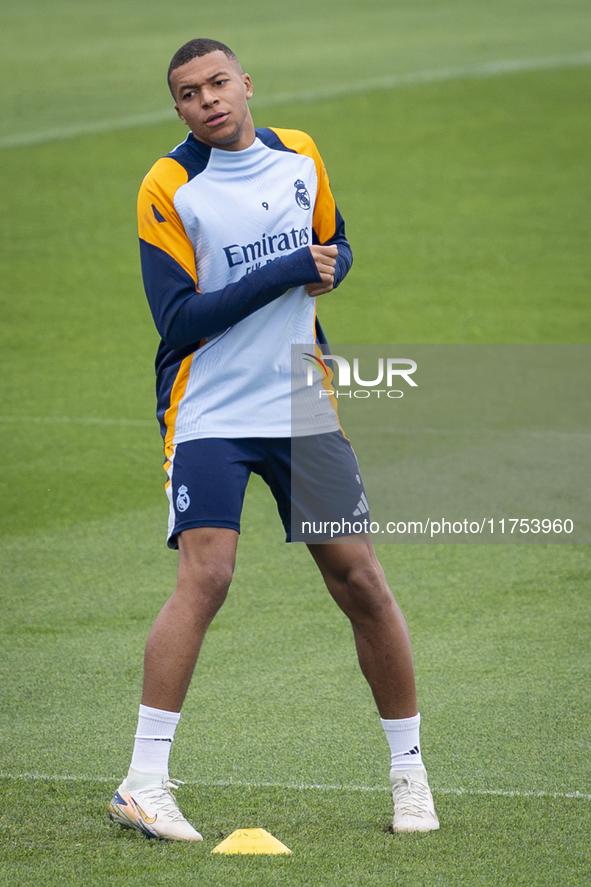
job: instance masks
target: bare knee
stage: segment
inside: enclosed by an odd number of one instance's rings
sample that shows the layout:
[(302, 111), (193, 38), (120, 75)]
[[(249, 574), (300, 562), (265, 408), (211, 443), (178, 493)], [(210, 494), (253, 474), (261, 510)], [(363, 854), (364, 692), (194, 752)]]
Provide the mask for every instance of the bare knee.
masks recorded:
[(209, 621), (213, 618), (225, 601), (233, 574), (233, 568), (231, 564), (205, 562), (198, 564), (186, 564), (179, 568), (179, 573), (175, 596), (178, 600), (182, 600), (185, 608), (190, 611), (194, 611), (199, 618)]
[(174, 597), (182, 603), (187, 612), (193, 612), (198, 619), (208, 622), (213, 618), (225, 600), (233, 575), (237, 536), (237, 532), (221, 528), (205, 528), (186, 531), (179, 536), (179, 569), (177, 586)]
[(370, 562), (362, 565), (358, 564), (354, 565), (344, 573), (327, 581), (327, 585), (336, 602), (347, 616), (354, 621), (361, 620), (379, 620), (395, 606), (394, 599), (386, 581), (381, 567)]

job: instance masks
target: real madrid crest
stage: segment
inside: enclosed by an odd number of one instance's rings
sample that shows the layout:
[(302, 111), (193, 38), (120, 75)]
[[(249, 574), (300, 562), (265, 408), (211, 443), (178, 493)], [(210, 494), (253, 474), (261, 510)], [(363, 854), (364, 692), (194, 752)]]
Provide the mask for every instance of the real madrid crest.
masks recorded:
[(296, 190), (295, 199), (299, 207), (305, 210), (309, 210), (311, 205), (310, 196), (303, 181), (299, 179), (294, 182), (294, 186)]
[(178, 490), (176, 501), (176, 506), (178, 511), (182, 512), (186, 511), (190, 504), (190, 498), (188, 494), (188, 489), (185, 485), (181, 485)]

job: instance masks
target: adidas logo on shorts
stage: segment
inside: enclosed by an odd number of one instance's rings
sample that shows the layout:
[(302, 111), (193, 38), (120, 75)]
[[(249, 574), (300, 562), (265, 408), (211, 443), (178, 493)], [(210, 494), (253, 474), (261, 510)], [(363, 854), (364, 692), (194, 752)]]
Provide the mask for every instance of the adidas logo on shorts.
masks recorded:
[(362, 493), (356, 509), (353, 513), (353, 516), (357, 516), (365, 514), (369, 511), (369, 504), (364, 492)]

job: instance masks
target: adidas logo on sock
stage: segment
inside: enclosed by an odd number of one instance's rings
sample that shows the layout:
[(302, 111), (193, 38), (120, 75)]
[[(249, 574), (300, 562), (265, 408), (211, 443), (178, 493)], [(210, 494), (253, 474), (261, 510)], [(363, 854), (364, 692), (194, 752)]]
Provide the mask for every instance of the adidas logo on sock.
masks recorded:
[(412, 749), (405, 753), (403, 754), (408, 755), (416, 755), (420, 753), (419, 747), (416, 744)]
[(358, 516), (367, 513), (369, 510), (369, 504), (364, 492), (362, 493), (356, 509), (353, 513), (353, 516)]

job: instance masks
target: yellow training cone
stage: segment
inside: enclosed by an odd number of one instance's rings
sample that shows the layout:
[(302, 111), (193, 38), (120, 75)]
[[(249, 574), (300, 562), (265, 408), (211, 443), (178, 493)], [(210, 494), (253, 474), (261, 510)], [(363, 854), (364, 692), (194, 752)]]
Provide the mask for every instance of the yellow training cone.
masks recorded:
[(264, 829), (260, 828), (240, 829), (235, 831), (211, 851), (212, 853), (229, 854), (291, 854), (292, 851)]

